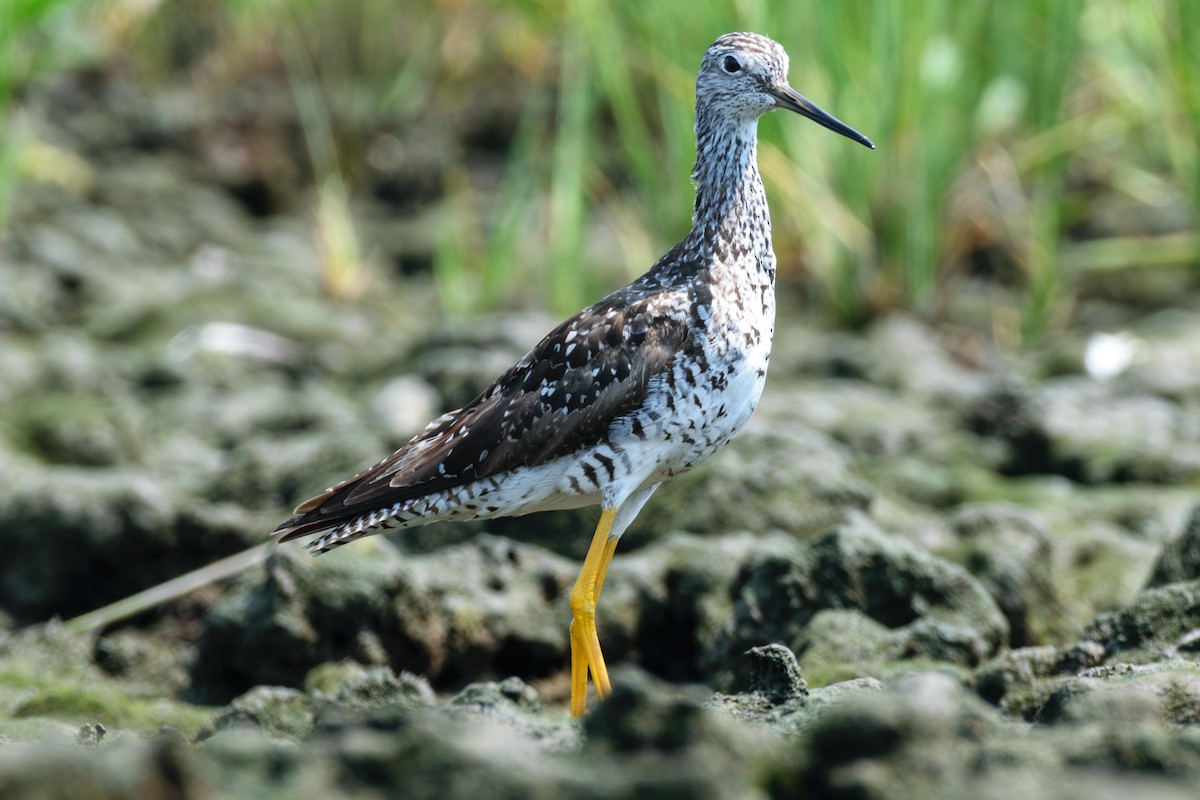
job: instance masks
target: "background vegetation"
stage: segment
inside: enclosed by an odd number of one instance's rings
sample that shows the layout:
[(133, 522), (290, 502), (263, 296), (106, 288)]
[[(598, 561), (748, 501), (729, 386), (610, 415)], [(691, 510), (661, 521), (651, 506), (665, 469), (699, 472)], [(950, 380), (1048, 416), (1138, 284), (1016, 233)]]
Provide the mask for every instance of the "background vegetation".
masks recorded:
[(1067, 324), (1089, 273), (1197, 268), (1200, 246), (1194, 222), (1200, 198), (1200, 8), (1190, 0), (1030, 0), (1026, 2), (814, 2), (739, 0), (694, 4), (432, 0), (250, 0), (243, 2), (9, 0), (0, 7), (0, 104), (8, 132), (0, 143), (0, 214), (17, 180), (79, 181), (86, 172), (68, 146), (36, 140), (23, 99), (64, 68), (120, 69), (151, 88), (178, 80), (228, 84), (275, 71), (284, 76), (303, 137), (296, 156), (304, 162), (327, 290), (351, 300), (371, 284), (353, 210), (356, 198), (369, 193), (372, 161), (388, 157), (378, 132), (416, 130), (424, 119), (459, 119), (475, 110), (493, 117), (468, 144), (437, 163), (431, 268), (446, 310), (464, 314), (499, 306), (544, 306), (567, 313), (643, 270), (686, 230), (690, 218), (693, 80), (701, 53), (716, 35), (735, 28), (762, 31), (783, 42), (792, 56), (791, 80), (798, 89), (875, 140), (874, 154), (795, 118), (766, 120), (760, 157), (774, 212), (777, 250), (785, 279), (850, 325), (901, 305), (926, 315), (953, 315), (948, 302), (966, 285), (986, 288), (984, 323), (1003, 346)]

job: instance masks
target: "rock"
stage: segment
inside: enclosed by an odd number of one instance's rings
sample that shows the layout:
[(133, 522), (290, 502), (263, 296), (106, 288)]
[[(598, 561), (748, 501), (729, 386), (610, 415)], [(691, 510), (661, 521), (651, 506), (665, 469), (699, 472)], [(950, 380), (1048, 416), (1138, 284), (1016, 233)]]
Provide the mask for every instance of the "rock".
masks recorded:
[(824, 608), (815, 612), (802, 633), (804, 667), (815, 681), (824, 684), (857, 678), (865, 671), (875, 672), (881, 659), (898, 657), (903, 648), (904, 632), (895, 631), (855, 608)]
[(577, 751), (580, 745), (579, 729), (576, 723), (559, 710), (544, 714), (537, 691), (516, 676), (502, 681), (470, 684), (449, 701), (445, 711), (461, 718), (486, 720), (510, 728), (513, 736), (529, 743), (546, 753), (565, 753)]
[(761, 695), (774, 704), (780, 704), (793, 698), (808, 695), (807, 683), (804, 679), (794, 653), (783, 645), (774, 644), (752, 648), (746, 652), (746, 660), (742, 663), (743, 671), (735, 675), (735, 690)]
[[(800, 745), (802, 755), (791, 769), (783, 769), (772, 786), (777, 796), (787, 796), (801, 790), (817, 796), (953, 797), (973, 794), (953, 794), (954, 781), (966, 778), (968, 773), (949, 744), (986, 735), (998, 725), (997, 714), (947, 675), (928, 671), (904, 677), (881, 693), (853, 695), (818, 717), (804, 733)], [(922, 763), (922, 769), (910, 769), (913, 763)]]
[[(193, 733), (212, 713), (207, 709), (197, 709), (178, 701), (173, 695), (170, 676), (158, 681), (116, 681), (94, 664), (96, 652), (92, 635), (71, 632), (65, 625), (56, 621), (43, 625), (31, 626), (0, 638), (0, 728), (0, 732), (24, 743), (66, 744), (76, 741), (81, 725), (101, 726), (111, 733), (104, 740), (104, 747), (123, 736), (121, 728), (149, 734), (166, 724)], [(167, 642), (165, 646), (179, 648), (177, 643)]]
[(391, 440), (405, 441), (422, 430), (432, 420), (440, 414), (438, 393), (422, 379), (409, 375), (392, 379), (379, 389), (371, 403), (372, 416), (381, 423), (383, 430)]
[(94, 746), (98, 745), (107, 733), (107, 729), (101, 723), (92, 723), (84, 725), (80, 728), (76, 736), (76, 743), (82, 746)]
[(1055, 726), (1019, 727), (1005, 721), (947, 676), (930, 672), (912, 674), (869, 696), (856, 694), (830, 707), (799, 735), (794, 759), (781, 763), (767, 781), (774, 796), (925, 798), (1008, 797), (1018, 787), (1023, 797), (1051, 800), (1082, 797), (1111, 799), (1134, 796), (1185, 798), (1200, 770), (1200, 760), (1191, 744), (1156, 727), (1134, 722), (1119, 724), (1088, 722), (1072, 726), (1067, 736)]
[(890, 313), (874, 322), (866, 332), (867, 345), (872, 355), (871, 369), (868, 374), (872, 382), (901, 389), (907, 397), (914, 395), (943, 399), (956, 404), (978, 395), (983, 389), (987, 375), (979, 370), (969, 368), (955, 358), (933, 328), (906, 314)]
[(254, 434), (238, 441), (230, 449), (220, 471), (214, 475), (208, 489), (212, 494), (254, 509), (287, 509), (320, 492), (357, 468), (364, 468), (385, 455), (384, 450), (373, 436), (361, 436), (323, 432), (288, 435)]
[[(826, 385), (849, 379), (893, 391), (900, 398), (922, 397), (956, 405), (980, 392), (987, 377), (961, 357), (963, 349), (945, 333), (903, 312), (887, 312), (871, 322), (862, 336), (843, 331), (818, 329), (808, 320), (780, 316), (772, 359), (772, 373), (804, 378), (819, 377)], [(984, 362), (984, 357), (976, 356), (975, 362)]]
[(819, 609), (853, 608), (891, 630), (892, 635), (881, 639), (881, 649), (875, 659), (922, 658), (971, 666), (992, 655), (1007, 638), (1006, 622), (988, 593), (964, 570), (883, 533), (864, 517), (858, 516), (818, 539), (803, 551), (760, 558), (745, 564), (732, 588), (735, 610), (702, 658), (718, 686), (729, 685), (728, 672), (735, 654), (764, 643), (779, 642), (800, 653), (804, 667), (809, 625)]
[(1010, 381), (999, 383), (977, 400), (966, 416), (967, 429), (993, 440), (992, 456), (997, 469), (1009, 475), (1058, 474), (1082, 483), (1127, 482), (1178, 483), (1193, 479), (1200, 471), (1200, 444), (1187, 434), (1188, 427), (1179, 405), (1166, 399), (1139, 393), (1115, 393), (1109, 385), (1083, 378), (1067, 377), (1050, 379), (1037, 389)]
[(1200, 326), (1192, 309), (1168, 308), (1140, 318), (1134, 328), (1136, 337), (1136, 357), (1127, 374), (1128, 383), (1144, 392), (1182, 402), (1200, 397)]
[(205, 494), (254, 509), (267, 509), (279, 514), (349, 474), (377, 461), (389, 451), (384, 442), (370, 427), (364, 413), (347, 398), (325, 387), (309, 386), (300, 391), (282, 376), (258, 376), (236, 375), (206, 382), (193, 375), (175, 392), (164, 398), (158, 412), (186, 427), (186, 420), (207, 417), (204, 433), (207, 444), (215, 448), (219, 459), (210, 471), (198, 465), (189, 476)]
[(41, 391), (35, 401), (24, 403), (10, 403), (3, 415), (17, 433), (12, 444), (30, 456), (46, 464), (89, 467), (108, 467), (144, 460), (148, 454), (146, 444), (148, 433), (141, 409), (126, 396), (106, 397), (101, 403), (93, 396)]
[(130, 468), (97, 470), (61, 467), (22, 473), (0, 486), (0, 527), (7, 532), (8, 557), (0, 561), (0, 604), (19, 621), (36, 623), (53, 615), (74, 616), (184, 573), (207, 562), (243, 549), (249, 535), (246, 515), (213, 514), (207, 504), (160, 477)]
[(1190, 457), (1180, 459), (1180, 445), (1186, 442), (1180, 409), (1175, 403), (1161, 398), (1140, 394), (1114, 396), (1110, 390), (1095, 383), (1078, 379), (1061, 378), (1044, 385), (1045, 413), (1040, 423), (1048, 436), (1057, 472), (1088, 484), (1109, 481), (1180, 482), (1199, 475), (1200, 461), (1192, 462)]
[(470, 684), (449, 701), (455, 705), (469, 705), (491, 707), (499, 703), (512, 704), (523, 710), (535, 712), (542, 710), (536, 690), (515, 676), (498, 683), (492, 682), (480, 684)]
[(211, 701), (262, 683), (298, 687), (309, 670), (322, 663), (348, 658), (423, 675), (440, 687), (501, 673), (537, 678), (562, 670), (568, 659), (566, 592), (576, 568), (546, 551), (483, 535), (477, 540), (422, 556), (404, 556), (376, 537), (316, 560), (290, 547), (277, 550), (263, 572), (208, 613), (199, 641), (190, 690), (195, 698)]
[(313, 669), (305, 678), (304, 688), (315, 699), (327, 700), (339, 706), (368, 707), (397, 704), (432, 705), (436, 699), (433, 691), (426, 679), (408, 672), (397, 674), (387, 667), (366, 667), (356, 662), (347, 660), (339, 662), (327, 662)]
[(1006, 701), (1009, 692), (1018, 691), (1046, 677), (1077, 674), (1084, 670), (1102, 663), (1104, 656), (1104, 648), (1093, 642), (1084, 642), (1065, 648), (1059, 648), (1047, 646), (1019, 648), (1003, 652), (978, 667), (974, 674), (974, 688), (986, 701), (998, 705), (1005, 702), (1005, 710), (1011, 713), (1015, 710)]
[(1053, 563), (1061, 616), (1054, 628), (1053, 639), (1070, 641), (1103, 610), (1125, 607), (1141, 592), (1165, 544), (1176, 538), (1195, 502), (1195, 495), (1183, 487), (1135, 486), (1083, 486), (1065, 482), (1047, 490), (1042, 497), (1029, 497), (1029, 505), (1044, 519), (1053, 535), (1055, 558)]
[(143, 741), (132, 737), (83, 749), (74, 745), (0, 747), (0, 796), (33, 800), (79, 797), (82, 790), (93, 800), (123, 800), (132, 796), (149, 800), (177, 800), (207, 795), (208, 787), (191, 769), (192, 760), (181, 745), (162, 740)]
[(1200, 704), (1200, 668), (1192, 663), (1177, 660), (1144, 665), (1114, 664), (1087, 669), (1077, 675), (1033, 681), (1007, 698), (1003, 704), (1006, 711), (1032, 722), (1078, 726), (1094, 724), (1109, 728), (1137, 726), (1149, 729), (1164, 719), (1187, 725), (1196, 718)]
[(858, 678), (793, 694), (777, 701), (757, 692), (742, 692), (734, 694), (715, 694), (705, 701), (705, 706), (725, 716), (750, 724), (775, 736), (791, 737), (807, 729), (821, 716), (848, 699), (862, 694), (882, 691), (884, 687), (878, 680), (871, 678)]
[(134, 687), (149, 694), (176, 696), (187, 684), (187, 661), (190, 655), (185, 649), (178, 647), (175, 640), (182, 635), (177, 624), (170, 617), (154, 629), (129, 626), (116, 628), (96, 637), (90, 654), (92, 663), (107, 676), (126, 686)]
[(1166, 546), (1156, 563), (1152, 574), (1147, 584), (1147, 588), (1160, 586), (1175, 582), (1192, 580), (1200, 578), (1200, 505), (1195, 505), (1181, 535)]
[(371, 720), (368, 728), (352, 722), (340, 728), (324, 728), (319, 742), (323, 769), (313, 775), (315, 785), (328, 785), (321, 775), (337, 776), (342, 792), (372, 793), (383, 796), (423, 799), (481, 796), (513, 799), (524, 797), (539, 799), (570, 794), (574, 783), (566, 772), (553, 769), (539, 749), (499, 719), (475, 716), (461, 717), (401, 710), (389, 720)]
[(614, 672), (613, 695), (585, 717), (585, 733), (589, 748), (594, 752), (616, 752), (623, 753), (660, 750), (673, 753), (685, 748), (703, 736), (702, 729), (706, 722), (701, 705), (695, 699), (678, 696), (669, 688), (636, 669), (626, 669)]
[(634, 658), (641, 666), (661, 678), (677, 682), (703, 680), (702, 653), (734, 611), (730, 589), (742, 565), (753, 559), (796, 550), (795, 540), (782, 534), (761, 536), (746, 533), (716, 537), (670, 534), (631, 554), (616, 556), (606, 582), (598, 617), (604, 651), (615, 663)]
[(1145, 590), (1127, 607), (1119, 611), (1103, 613), (1083, 632), (1082, 640), (1102, 645), (1109, 660), (1119, 654), (1122, 661), (1133, 663), (1147, 663), (1175, 655), (1177, 645), (1194, 630), (1200, 627), (1200, 579), (1163, 585)]
[(1193, 726), (1200, 722), (1200, 671), (1192, 663), (1181, 669), (1178, 664), (1172, 664), (1161, 672), (1156, 682), (1162, 719), (1178, 725)]
[(623, 551), (640, 547), (667, 531), (678, 530), (706, 534), (721, 534), (747, 530), (762, 533), (776, 528), (805, 538), (826, 529), (849, 510), (869, 507), (873, 493), (869, 485), (853, 472), (847, 452), (824, 435), (795, 423), (772, 423), (764, 420), (752, 421), (729, 447), (691, 472), (666, 483), (648, 503), (623, 538)]
[(1071, 678), (1058, 683), (1045, 699), (1032, 721), (1051, 724), (1080, 724), (1095, 722), (1111, 726), (1136, 725), (1157, 722), (1162, 716), (1158, 693), (1149, 687), (1135, 683), (1115, 684), (1091, 678)]
[(1058, 583), (1053, 572), (1054, 558), (1051, 536), (1044, 521), (1027, 509), (1005, 504), (962, 506), (950, 520), (951, 527), (962, 540), (954, 558), (980, 580), (1000, 607), (1008, 622), (1011, 644), (1018, 647), (1048, 640), (1049, 634), (1061, 632), (1055, 626), (1062, 617), (1063, 603), (1056, 589)]
[(414, 361), (415, 370), (427, 380), (444, 399), (448, 408), (462, 408), (526, 354), (557, 321), (540, 315), (496, 314), (475, 318), (470, 326), (441, 324), (429, 336)]
[(283, 687), (259, 686), (234, 700), (218, 713), (214, 719), (199, 732), (198, 741), (202, 741), (227, 728), (247, 726), (252, 727), (271, 737), (297, 740), (305, 738), (312, 732), (315, 719), (311, 701), (304, 693)]
[(817, 443), (826, 437), (848, 465), (865, 457), (899, 456), (916, 451), (944, 435), (946, 429), (939, 414), (925, 402), (878, 386), (844, 379), (836, 383), (802, 383), (779, 391), (765, 399), (755, 418), (770, 424), (766, 429), (772, 431), (793, 427), (811, 437), (818, 431)]
[(992, 383), (964, 413), (964, 428), (985, 438), (985, 451), (996, 471), (1008, 475), (1051, 474), (1055, 472), (1051, 441), (1042, 423), (1044, 411), (1044, 399), (1034, 387), (1014, 379), (1002, 379)]

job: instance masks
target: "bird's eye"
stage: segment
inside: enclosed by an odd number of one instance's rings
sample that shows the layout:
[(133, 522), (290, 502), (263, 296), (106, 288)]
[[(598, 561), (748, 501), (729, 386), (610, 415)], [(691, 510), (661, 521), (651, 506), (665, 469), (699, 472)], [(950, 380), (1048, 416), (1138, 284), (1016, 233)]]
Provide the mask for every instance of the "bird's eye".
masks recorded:
[(734, 74), (742, 70), (742, 66), (738, 60), (733, 55), (727, 55), (723, 61), (723, 68), (726, 73), (730, 74)]

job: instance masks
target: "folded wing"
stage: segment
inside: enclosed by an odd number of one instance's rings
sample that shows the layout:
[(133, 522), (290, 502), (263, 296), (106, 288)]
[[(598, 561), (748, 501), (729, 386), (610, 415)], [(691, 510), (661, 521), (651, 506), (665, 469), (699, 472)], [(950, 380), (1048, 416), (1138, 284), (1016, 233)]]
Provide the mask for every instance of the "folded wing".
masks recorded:
[(613, 423), (642, 405), (654, 379), (669, 370), (677, 354), (689, 347), (687, 322), (671, 312), (680, 306), (662, 294), (637, 297), (630, 286), (562, 323), (469, 405), (435, 419), (423, 431), (386, 459), (296, 507), (295, 514), (276, 529), (282, 542), (350, 522), (365, 514), (516, 469), (540, 465), (602, 441)]

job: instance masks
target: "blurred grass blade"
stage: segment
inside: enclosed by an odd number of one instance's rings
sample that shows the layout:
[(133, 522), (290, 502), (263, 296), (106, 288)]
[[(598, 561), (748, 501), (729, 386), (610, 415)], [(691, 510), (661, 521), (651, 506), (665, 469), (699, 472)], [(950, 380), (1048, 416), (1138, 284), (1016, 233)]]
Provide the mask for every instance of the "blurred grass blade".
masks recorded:
[(1061, 262), (1062, 268), (1067, 272), (1101, 271), (1140, 268), (1182, 267), (1200, 271), (1200, 235), (1192, 232), (1157, 236), (1115, 237), (1071, 244), (1064, 247)]
[(568, 26), (564, 36), (559, 84), (557, 125), (551, 158), (552, 172), (549, 190), (548, 248), (549, 258), (548, 268), (550, 281), (549, 306), (558, 313), (571, 313), (583, 303), (591, 284), (583, 263), (583, 247), (585, 220), (585, 175), (591, 164), (591, 154), (595, 152), (591, 119), (594, 109), (593, 79), (584, 41), (585, 31), (577, 24)]
[(367, 287), (367, 278), (362, 259), (362, 253), (349, 208), (349, 197), (337, 153), (332, 123), (311, 58), (302, 41), (298, 25), (292, 25), (284, 47), (288, 72), (307, 149), (318, 189), (315, 236), (320, 258), (323, 286), (331, 297), (345, 302), (359, 299)]
[(63, 626), (73, 633), (87, 633), (100, 630), (108, 626), (181, 597), (197, 589), (222, 579), (230, 577), (265, 561), (274, 542), (258, 545), (95, 610), (66, 621)]
[[(69, 17), (78, 11), (80, 4), (77, 0), (4, 0), (0, 5), (0, 233), (4, 230), (12, 197), (23, 172), (21, 162), (26, 161), (26, 167), (41, 168), (47, 173), (68, 179), (81, 177), (78, 159), (72, 159), (68, 152), (46, 146), (29, 153), (32, 138), (16, 105), (16, 91), (38, 76), (62, 68), (73, 60), (76, 50), (66, 44), (75, 37), (77, 23)], [(52, 152), (64, 153), (61, 164), (43, 157)], [(38, 159), (37, 164), (28, 164), (30, 158)]]
[(479, 310), (478, 297), (479, 278), (478, 270), (483, 261), (480, 229), (478, 215), (473, 206), (471, 188), (466, 171), (460, 168), (451, 168), (445, 176), (448, 199), (443, 208), (443, 220), (438, 229), (434, 275), (445, 310), (452, 314), (463, 316)]
[(359, 240), (354, 228), (346, 190), (339, 176), (334, 175), (326, 178), (319, 188), (315, 232), (321, 264), (323, 286), (330, 297), (343, 301), (360, 300), (368, 286)]

